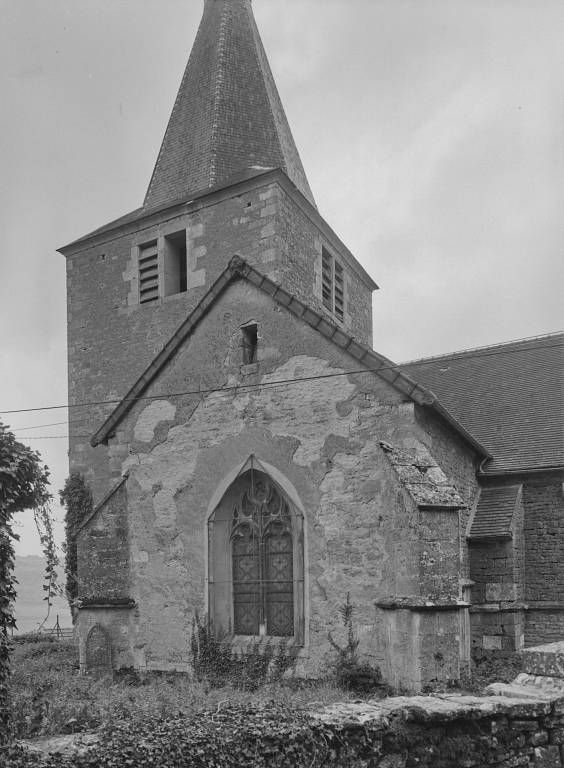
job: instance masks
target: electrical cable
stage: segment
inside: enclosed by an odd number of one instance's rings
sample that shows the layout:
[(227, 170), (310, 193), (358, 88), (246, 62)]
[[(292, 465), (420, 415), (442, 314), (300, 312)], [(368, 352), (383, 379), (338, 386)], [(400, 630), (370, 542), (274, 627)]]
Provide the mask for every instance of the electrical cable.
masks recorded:
[[(280, 380), (250, 384), (239, 384), (227, 387), (213, 387), (205, 389), (189, 390), (178, 392), (128, 398), (119, 398), (60, 405), (55, 405), (17, 409), (0, 410), (0, 415), (19, 413), (23, 413), (70, 408), (88, 407), (106, 405), (115, 405), (125, 402), (134, 402), (184, 396), (201, 396), (211, 394), (228, 394), (234, 391), (252, 389), (257, 390), (263, 388), (331, 378), (369, 373), (379, 373), (386, 370), (393, 370), (403, 374), (402, 368), (416, 364), (420, 367), (435, 365), (440, 361), (447, 363), (463, 356), (465, 360), (469, 360), (506, 354), (522, 352), (522, 348), (502, 350), (496, 347), (495, 351), (488, 347), (490, 351), (477, 354), (467, 354), (463, 351), (429, 359), (415, 360), (399, 365), (384, 365), (377, 368), (366, 368), (318, 375), (306, 377), (298, 377)], [(534, 350), (550, 348), (564, 348), (564, 343), (539, 345)]]

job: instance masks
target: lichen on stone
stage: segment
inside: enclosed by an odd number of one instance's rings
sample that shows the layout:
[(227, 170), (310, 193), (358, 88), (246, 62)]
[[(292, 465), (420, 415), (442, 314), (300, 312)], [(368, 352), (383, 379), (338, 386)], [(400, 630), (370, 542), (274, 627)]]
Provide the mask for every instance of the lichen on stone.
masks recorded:
[(465, 504), (457, 490), (447, 477), (426, 448), (422, 445), (416, 454), (410, 454), (384, 441), (380, 441), (380, 445), (403, 485), (419, 507), (431, 507), (456, 509), (463, 508)]

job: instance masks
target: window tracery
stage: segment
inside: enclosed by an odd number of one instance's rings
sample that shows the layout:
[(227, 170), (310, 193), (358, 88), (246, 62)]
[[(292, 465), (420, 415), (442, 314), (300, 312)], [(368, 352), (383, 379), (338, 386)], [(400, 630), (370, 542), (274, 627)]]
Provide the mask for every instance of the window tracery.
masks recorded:
[(266, 476), (251, 472), (250, 485), (242, 494), (233, 509), (230, 538), (231, 544), (233, 599), (233, 626), (235, 634), (249, 635), (290, 636), (294, 635), (294, 624), (293, 563), (294, 551), (290, 511), (286, 502)]

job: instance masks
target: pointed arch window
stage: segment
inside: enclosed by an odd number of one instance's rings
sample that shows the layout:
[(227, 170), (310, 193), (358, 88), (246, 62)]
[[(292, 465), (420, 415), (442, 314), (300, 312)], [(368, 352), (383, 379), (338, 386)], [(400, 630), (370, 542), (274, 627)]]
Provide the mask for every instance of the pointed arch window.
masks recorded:
[(267, 474), (253, 468), (238, 477), (226, 493), (208, 523), (209, 547), (209, 611), (214, 627), (220, 632), (227, 630), (238, 636), (261, 636), (291, 638), (300, 645), (303, 641), (304, 623), (303, 608), (303, 518)]
[(251, 472), (251, 485), (245, 490), (235, 506), (233, 513), (231, 537), (232, 560), (233, 608), (233, 626), (235, 634), (280, 636), (285, 637), (294, 635), (293, 554), (292, 527), (288, 505), (266, 476)]

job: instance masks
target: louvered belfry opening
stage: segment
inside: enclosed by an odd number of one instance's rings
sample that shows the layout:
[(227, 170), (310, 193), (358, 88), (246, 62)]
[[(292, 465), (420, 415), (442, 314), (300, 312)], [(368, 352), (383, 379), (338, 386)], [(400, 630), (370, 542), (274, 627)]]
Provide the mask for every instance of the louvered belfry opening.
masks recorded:
[(139, 300), (141, 304), (157, 300), (159, 296), (158, 254), (157, 245), (156, 241), (140, 247), (139, 258)]
[(247, 635), (294, 636), (293, 555), (292, 528), (289, 506), (266, 476), (251, 469), (249, 473), (249, 485), (236, 504), (233, 511), (231, 538), (233, 593), (233, 627), (235, 634)]
[(342, 266), (327, 249), (322, 248), (322, 296), (323, 304), (341, 323), (344, 319), (344, 271)]

